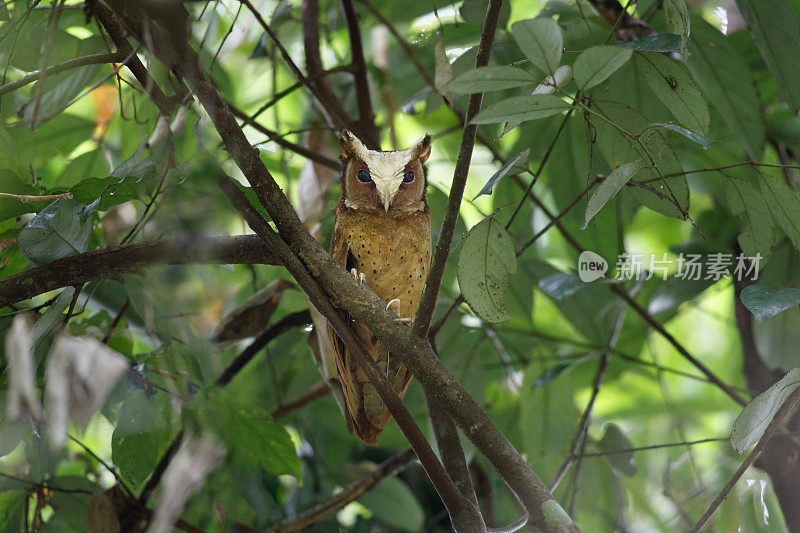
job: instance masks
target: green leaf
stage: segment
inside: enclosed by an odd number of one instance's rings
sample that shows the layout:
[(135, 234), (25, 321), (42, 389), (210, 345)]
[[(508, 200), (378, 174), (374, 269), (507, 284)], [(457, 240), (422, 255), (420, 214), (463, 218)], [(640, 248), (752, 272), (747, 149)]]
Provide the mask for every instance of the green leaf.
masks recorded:
[(69, 306), (72, 301), (75, 294), (75, 287), (66, 287), (59, 294), (33, 326), (31, 333), (33, 340), (34, 353), (37, 363), (43, 360), (51, 344), (53, 339), (63, 323), (64, 318), (63, 313)]
[[(615, 452), (619, 450), (626, 450), (634, 447), (617, 424), (610, 423), (605, 426), (605, 432), (602, 438), (596, 444), (600, 451), (605, 452)], [(610, 453), (605, 456), (611, 466), (626, 476), (632, 476), (636, 474), (636, 467), (633, 452), (626, 452), (624, 453)]]
[(795, 113), (800, 109), (800, 64), (797, 60), (797, 52), (800, 48), (800, 27), (796, 14), (788, 0), (737, 0), (737, 4), (751, 32), (760, 51), (782, 94), (786, 97)]
[(800, 344), (800, 330), (797, 326), (800, 322), (800, 308), (792, 307), (762, 322), (757, 322), (753, 325), (755, 341), (758, 352), (768, 367), (788, 370), (800, 365), (800, 353), (797, 348)]
[(617, 44), (616, 46), (635, 50), (657, 52), (680, 52), (683, 38), (679, 35), (671, 34), (662, 34), (645, 37), (637, 40)]
[(500, 90), (536, 84), (537, 80), (527, 72), (519, 68), (507, 66), (487, 66), (467, 71), (453, 79), (447, 86), (448, 90), (458, 94), (467, 94), (488, 91)]
[(748, 257), (754, 257), (759, 253), (765, 257), (771, 256), (776, 244), (776, 238), (775, 223), (760, 191), (748, 182), (737, 179), (729, 179), (726, 185), (726, 195), (730, 211), (744, 221), (745, 225), (737, 240), (743, 251)]
[(652, 123), (656, 126), (673, 131), (682, 135), (692, 141), (702, 146), (707, 150), (710, 146), (711, 142), (708, 138), (704, 137), (684, 128), (671, 123)]
[(119, 410), (117, 424), (111, 437), (112, 461), (118, 467), (123, 476), (137, 485), (141, 485), (148, 477), (159, 460), (162, 453), (169, 445), (170, 433), (161, 414), (154, 398), (149, 398), (143, 389), (136, 389), (126, 397)]
[[(16, 217), (22, 214), (38, 211), (47, 205), (47, 201), (31, 202), (24, 202), (9, 198), (0, 198), (0, 220)], [(8, 169), (0, 168), (0, 192), (21, 195), (34, 195), (41, 194), (35, 188), (19, 180), (16, 174)]]
[(516, 22), (512, 26), (512, 34), (519, 47), (532, 64), (547, 74), (552, 75), (560, 64), (563, 45), (561, 30), (554, 20), (547, 18), (535, 18)]
[(30, 431), (29, 422), (25, 420), (20, 420), (9, 422), (6, 418), (4, 413), (0, 413), (0, 424), (3, 429), (0, 432), (0, 457), (6, 456), (16, 449), (26, 432)]
[(557, 363), (546, 370), (537, 377), (531, 385), (533, 389), (544, 386), (550, 383), (566, 371), (574, 366), (575, 363), (569, 362), (567, 363)]
[(680, 123), (690, 130), (698, 132), (703, 136), (707, 135), (710, 121), (708, 109), (700, 91), (683, 65), (661, 54), (640, 52), (637, 56), (637, 60), (641, 65), (647, 82), (660, 101), (664, 104)]
[(588, 287), (588, 283), (584, 282), (576, 275), (572, 273), (557, 273), (539, 280), (538, 287), (546, 294), (555, 300), (562, 301), (584, 288)]
[(7, 490), (0, 492), (0, 531), (9, 533), (21, 531), (23, 526), (23, 512), (25, 508), (24, 504), (28, 498), (28, 492), (21, 490)]
[(664, 0), (663, 5), (665, 20), (667, 28), (670, 32), (680, 34), (682, 38), (680, 49), (682, 55), (688, 57), (688, 51), (690, 28), (690, 20), (688, 11), (685, 0)]
[(492, 104), (477, 114), (472, 120), (472, 124), (483, 124), (513, 121), (519, 122), (544, 118), (558, 114), (568, 109), (571, 106), (556, 95), (538, 94), (514, 97)]
[(609, 200), (615, 196), (636, 173), (645, 168), (644, 162), (639, 160), (617, 167), (609, 176), (598, 185), (588, 202), (585, 214), (585, 221), (582, 229), (586, 228), (589, 222)]
[(796, 248), (800, 251), (800, 199), (795, 192), (788, 187), (784, 181), (772, 176), (761, 173), (760, 187), (761, 193), (772, 216)]
[(41, 264), (65, 257), (81, 253), (87, 249), (92, 229), (92, 219), (82, 215), (86, 206), (77, 200), (73, 199), (59, 199), (48, 206), (34, 217), (20, 232), (18, 239), (18, 245), (23, 254), (32, 261)]
[(493, 174), (478, 194), (473, 199), (473, 201), (482, 195), (491, 195), (493, 188), (496, 183), (513, 169), (518, 173), (526, 169), (530, 151), (529, 147), (507, 161), (498, 171)]
[(459, 286), (469, 307), (479, 316), (485, 320), (493, 323), (502, 322), (510, 318), (506, 311), (505, 301), (508, 279), (516, 272), (516, 259), (513, 240), (503, 226), (491, 215), (471, 228), (464, 240), (459, 257), (457, 274)]
[[(624, 197), (628, 197), (663, 215), (682, 219), (689, 208), (690, 201), (688, 184), (685, 176), (680, 174), (683, 169), (677, 157), (661, 131), (653, 127), (647, 121), (639, 112), (627, 105), (615, 102), (596, 102), (595, 107), (618, 126), (635, 136), (634, 139), (602, 120), (592, 122), (597, 131), (597, 143), (603, 155), (612, 169), (632, 161), (639, 160), (656, 163), (643, 169), (633, 178), (634, 181), (647, 182), (645, 186), (627, 187), (618, 193)], [(666, 175), (676, 175), (668, 179), (660, 179)]]
[(752, 159), (760, 158), (764, 141), (764, 128), (760, 110), (760, 104), (752, 72), (746, 62), (728, 45), (724, 36), (715, 28), (700, 18), (692, 20), (692, 56), (687, 60), (686, 64), (706, 98), (717, 111)]
[(265, 419), (267, 414), (253, 408), (243, 406), (229, 393), (216, 395), (210, 402), (206, 421), (211, 424), (220, 438), (224, 440), (233, 458), (244, 465), (254, 467), (260, 467), (273, 474), (289, 474), (301, 480), (301, 465), (290, 435), (280, 423)]
[(793, 307), (800, 305), (800, 289), (757, 284), (749, 286), (742, 290), (740, 297), (742, 304), (755, 316), (756, 320), (760, 322)]
[(584, 91), (604, 81), (629, 60), (633, 53), (628, 49), (605, 45), (588, 48), (580, 54), (573, 65), (573, 76), (579, 89)]
[(31, 164), (35, 167), (42, 167), (51, 161), (54, 155), (68, 155), (80, 144), (90, 139), (95, 126), (93, 121), (83, 117), (63, 113), (40, 125), (37, 129), (32, 131), (21, 125), (7, 129), (12, 138), (17, 157), (26, 165)]
[(780, 380), (750, 402), (743, 410), (737, 418), (734, 424), (731, 436), (731, 443), (734, 449), (741, 454), (759, 441), (770, 422), (785, 401), (800, 385), (800, 369), (796, 368), (790, 371)]
[(89, 502), (92, 494), (102, 491), (101, 487), (85, 478), (74, 476), (67, 476), (63, 477), (55, 477), (47, 482), (53, 486), (64, 490), (53, 490), (48, 502), (53, 509), (53, 514), (42, 529), (42, 533), (50, 533), (57, 532), (70, 533), (78, 531), (90, 531), (88, 521), (88, 514)]
[[(67, 107), (85, 88), (95, 77), (100, 70), (100, 65), (89, 65), (47, 77), (39, 103), (37, 110), (37, 124), (53, 117)], [(36, 98), (35, 93), (33, 98), (18, 110), (18, 114), (27, 122), (32, 121), (34, 105)]]
[(153, 172), (142, 177), (130, 176), (120, 178), (116, 177), (96, 178), (87, 178), (70, 188), (75, 199), (93, 207), (98, 210), (103, 211), (111, 207), (133, 199), (137, 199), (153, 191), (158, 181), (158, 176)]
[(424, 523), (424, 512), (416, 497), (406, 484), (396, 477), (391, 477), (386, 479), (374, 488), (362, 495), (358, 501), (373, 512), (374, 517), (388, 525), (401, 530), (414, 532), (422, 531)]

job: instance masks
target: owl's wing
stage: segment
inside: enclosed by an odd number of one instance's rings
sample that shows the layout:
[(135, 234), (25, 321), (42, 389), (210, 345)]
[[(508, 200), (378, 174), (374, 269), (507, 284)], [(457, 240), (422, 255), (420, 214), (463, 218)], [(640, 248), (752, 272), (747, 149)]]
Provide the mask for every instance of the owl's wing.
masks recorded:
[[(343, 392), (345, 397), (348, 417), (348, 426), (358, 432), (358, 413), (361, 393), (358, 389), (356, 378), (351, 371), (352, 365), (344, 343), (329, 322), (329, 336), (335, 357)], [(331, 240), (330, 253), (333, 259), (349, 272), (351, 268), (355, 268), (355, 259), (350, 250), (349, 243), (345, 236), (345, 232), (342, 227), (342, 220), (337, 216), (334, 226)], [(350, 323), (349, 313), (344, 312), (343, 317), (346, 323)]]

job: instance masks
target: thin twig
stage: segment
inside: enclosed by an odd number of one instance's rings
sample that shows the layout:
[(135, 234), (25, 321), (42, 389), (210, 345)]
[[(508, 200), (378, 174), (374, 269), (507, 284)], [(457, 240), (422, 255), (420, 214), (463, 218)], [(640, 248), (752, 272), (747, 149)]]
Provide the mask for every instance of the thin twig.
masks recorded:
[(5, 198), (19, 201), (27, 203), (34, 203), (44, 201), (51, 201), (61, 199), (73, 199), (73, 194), (69, 192), (65, 193), (39, 196), (33, 195), (20, 195), (9, 193), (0, 192), (0, 198)]
[[(341, 166), (339, 162), (330, 158), (284, 139), (282, 135), (267, 128), (257, 122), (249, 122), (250, 126), (267, 136), (270, 140), (279, 146), (327, 167), (338, 170)], [(247, 114), (229, 103), (230, 109), (234, 116), (248, 122), (250, 118)]]
[(247, 346), (225, 369), (217, 379), (216, 384), (221, 387), (226, 386), (253, 358), (259, 351), (275, 338), (285, 332), (302, 325), (308, 324), (311, 320), (311, 316), (308, 310), (304, 310), (289, 314), (270, 326)]
[(408, 449), (385, 460), (367, 475), (352, 483), (347, 487), (330, 498), (310, 509), (293, 518), (289, 519), (267, 529), (268, 533), (286, 533), (303, 530), (319, 522), (360, 497), (383, 480), (393, 475), (414, 461), (415, 455), (412, 450)]
[(759, 441), (715, 499), (709, 506), (703, 515), (690, 532), (695, 533), (699, 532), (719, 506), (727, 497), (732, 489), (750, 465), (755, 461), (778, 428), (780, 427), (783, 421), (794, 409), (800, 399), (800, 389), (797, 389), (786, 401), (770, 423)]
[(278, 419), (284, 417), (289, 413), (303, 407), (309, 403), (330, 393), (332, 391), (326, 382), (320, 381), (297, 398), (281, 404), (274, 408), (270, 413), (271, 419)]
[(584, 453), (574, 456), (585, 458), (606, 456), (608, 455), (623, 454), (674, 447), (684, 447), (707, 443), (726, 441), (730, 441), (730, 437), (720, 437), (716, 438), (709, 438), (691, 441), (659, 444), (646, 446), (596, 452)]
[(62, 62), (51, 65), (44, 69), (33, 72), (19, 78), (0, 87), (0, 96), (6, 94), (46, 76), (55, 74), (83, 66), (95, 64), (114, 63), (122, 61), (126, 55), (118, 51), (113, 53), (105, 53), (93, 54), (70, 59)]

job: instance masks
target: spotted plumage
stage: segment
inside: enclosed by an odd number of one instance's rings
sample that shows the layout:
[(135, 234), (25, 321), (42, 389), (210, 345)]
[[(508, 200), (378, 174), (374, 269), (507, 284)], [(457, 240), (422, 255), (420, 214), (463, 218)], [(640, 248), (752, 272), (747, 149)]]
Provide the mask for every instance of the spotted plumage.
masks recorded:
[[(408, 150), (387, 152), (369, 150), (348, 131), (340, 135), (342, 167), (342, 197), (337, 206), (330, 251), (333, 258), (349, 271), (354, 271), (386, 303), (396, 300), (392, 308), (401, 318), (411, 318), (415, 316), (431, 260), (431, 244), (429, 210), (425, 199), (426, 171), (424, 164), (430, 153), (430, 138), (426, 136)], [(334, 352), (347, 406), (347, 414), (357, 437), (368, 444), (376, 444), (379, 434), (392, 417), (364, 372), (331, 328)], [(384, 349), (380, 342), (363, 324), (352, 322), (355, 332), (379, 367), (402, 398), (412, 376), (407, 368)]]

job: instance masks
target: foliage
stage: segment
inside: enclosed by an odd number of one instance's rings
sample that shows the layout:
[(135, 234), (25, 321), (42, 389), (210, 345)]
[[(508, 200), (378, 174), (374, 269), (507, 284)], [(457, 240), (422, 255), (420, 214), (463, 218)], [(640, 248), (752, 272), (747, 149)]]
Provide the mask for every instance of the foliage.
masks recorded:
[[(800, 304), (800, 89), (800, 4), (791, 0), (601, 2), (592, 0), (504, 1), (488, 67), (474, 68), (488, 0), (355, 2), (366, 64), (361, 72), (341, 4), (330, 0), (187, 2), (191, 44), (244, 126), (249, 141), (310, 229), (327, 244), (340, 191), (331, 110), (340, 110), (352, 127), (365, 127), (359, 72), (365, 74), (383, 149), (405, 148), (426, 132), (434, 136), (427, 174), (434, 245), (445, 216), (470, 93), (485, 92), (481, 111), (469, 119), (479, 132), (433, 324), (440, 358), (539, 475), (563, 508), (586, 531), (690, 529), (720, 491), (785, 401), (797, 387)], [(190, 488), (179, 523), (207, 531), (230, 531), (238, 524), (259, 530), (301, 517), (409, 446), (394, 421), (385, 428), (378, 447), (363, 446), (349, 433), (338, 404), (320, 383), (318, 331), (310, 332), (307, 297), (282, 268), (251, 257), (223, 267), (215, 249), (200, 261), (187, 250), (192, 239), (241, 234), (248, 229), (216, 183), (222, 173), (244, 181), (209, 117), (186, 84), (132, 36), (133, 58), (153, 77), (145, 88), (127, 66), (100, 59), (60, 72), (40, 73), (75, 58), (108, 54), (111, 41), (80, 2), (15, 2), (0, 3), (0, 194), (0, 337), (5, 338), (17, 314), (33, 316), (30, 359), (37, 399), (49, 384), (45, 369), (54, 338), (61, 334), (97, 338), (131, 363), (83, 434), (74, 423), (65, 449), (50, 449), (46, 420), (8, 420), (5, 410), (18, 367), (10, 348), (0, 348), (0, 530), (84, 531), (110, 512), (123, 521), (122, 508), (151, 513), (167, 452), (182, 434), (208, 434), (227, 451), (222, 463)], [(409, 531), (449, 531), (446, 510), (421, 466), (404, 464), (343, 509), (312, 521), (319, 530), (367, 531), (377, 526)], [(792, 519), (765, 475), (752, 468), (715, 513), (717, 530), (782, 531)], [(36, 274), (56, 260), (59, 273), (90, 269), (84, 253), (159, 239), (180, 243), (176, 254), (158, 260), (143, 255), (74, 287), (40, 289), (21, 302), (2, 299), (12, 281), (38, 289)], [(504, 525), (519, 517), (517, 503), (485, 460), (463, 439), (485, 515)], [(758, 276), (739, 283), (728, 277), (679, 278), (690, 254), (727, 256), (732, 276), (739, 254), (760, 258)], [(259, 334), (284, 321), (285, 328), (255, 349), (252, 337), (213, 338), (227, 318), (262, 313), (239, 330)], [(422, 387), (414, 379), (403, 402), (433, 444)], [(607, 262), (606, 279), (583, 283), (577, 259), (590, 250)], [(308, 65), (309, 9), (319, 28), (322, 76)], [(272, 282), (280, 286), (267, 305), (242, 313), (249, 297)], [(638, 279), (625, 279), (623, 255), (644, 257)], [(149, 13), (180, 39), (178, 18)], [(246, 197), (264, 214), (254, 189), (241, 185)], [(309, 76), (299, 82), (283, 51)], [(755, 397), (745, 410), (732, 396)], [(36, 81), (8, 86), (38, 71)], [(231, 383), (217, 381), (227, 368)]]

